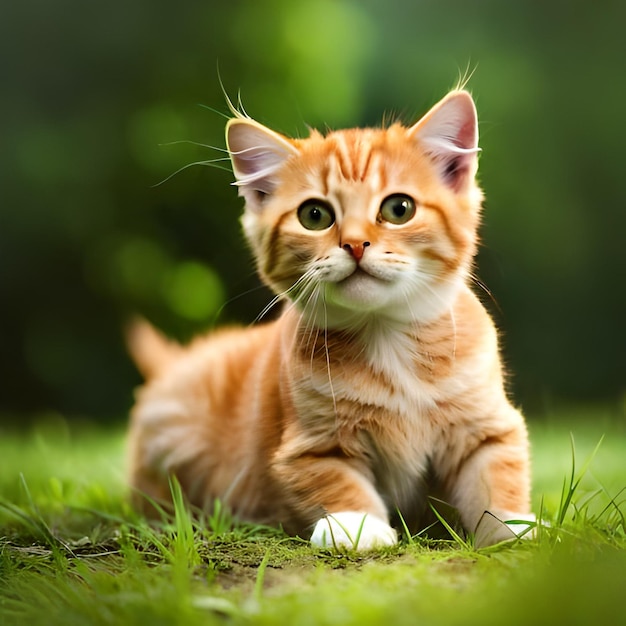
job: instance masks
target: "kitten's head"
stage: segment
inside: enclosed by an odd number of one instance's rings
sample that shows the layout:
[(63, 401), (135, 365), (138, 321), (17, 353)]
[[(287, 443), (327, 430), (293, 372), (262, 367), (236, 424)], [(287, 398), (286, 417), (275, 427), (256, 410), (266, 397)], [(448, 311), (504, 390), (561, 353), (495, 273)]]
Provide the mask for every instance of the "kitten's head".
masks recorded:
[(237, 185), (246, 203), (242, 226), (255, 253), (260, 275), (277, 294), (284, 294), (312, 319), (329, 326), (349, 326), (368, 316), (381, 316), (395, 319), (425, 321), (446, 312), (469, 269), (476, 246), (481, 194), (475, 180), (477, 165), (477, 119), (473, 101), (467, 91), (453, 91), (411, 128), (396, 124), (384, 129), (356, 129), (333, 132), (323, 136), (314, 130), (307, 139), (289, 139), (244, 116), (230, 120), (225, 131)]

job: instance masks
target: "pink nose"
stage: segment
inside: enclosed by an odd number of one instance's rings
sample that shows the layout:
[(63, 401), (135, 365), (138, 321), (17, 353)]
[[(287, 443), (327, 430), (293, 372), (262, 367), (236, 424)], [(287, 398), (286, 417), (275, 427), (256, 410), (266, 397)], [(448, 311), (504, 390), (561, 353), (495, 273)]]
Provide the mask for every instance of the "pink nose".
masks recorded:
[(343, 244), (342, 248), (351, 254), (358, 263), (362, 258), (364, 253), (364, 249), (370, 245), (369, 240), (364, 242), (348, 242)]

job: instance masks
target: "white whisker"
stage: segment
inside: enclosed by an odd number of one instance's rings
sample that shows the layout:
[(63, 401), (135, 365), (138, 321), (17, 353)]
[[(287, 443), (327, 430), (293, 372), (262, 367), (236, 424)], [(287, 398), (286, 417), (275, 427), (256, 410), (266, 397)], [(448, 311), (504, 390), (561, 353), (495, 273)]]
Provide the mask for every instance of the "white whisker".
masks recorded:
[(497, 301), (489, 288), (476, 276), (473, 273), (469, 273), (469, 279), (481, 290), (486, 294), (500, 313), (503, 313)]
[(456, 358), (457, 336), (457, 330), (456, 319), (452, 305), (449, 310), (452, 325), (453, 333), (453, 341), (452, 360), (454, 361)]
[(285, 293), (275, 296), (262, 310), (257, 316), (254, 320), (252, 324), (257, 323), (262, 320), (269, 311), (280, 301), (285, 297)]
[(308, 315), (306, 312), (306, 308), (312, 305), (314, 311), (317, 306), (321, 288), (318, 283), (311, 293), (305, 304), (303, 316), (307, 315), (305, 319), (305, 325), (302, 331), (303, 340), (302, 345), (304, 352), (308, 351), (310, 345), (310, 367), (311, 377), (313, 374), (313, 370), (315, 354), (317, 347), (317, 342), (319, 337), (320, 329), (317, 323), (314, 315)]
[[(301, 314), (300, 318), (301, 324), (301, 333), (302, 339), (300, 345), (303, 350), (306, 351), (311, 341), (313, 333), (316, 328), (315, 318), (307, 312), (310, 306), (312, 302), (313, 309), (317, 303), (319, 286), (314, 284), (313, 288), (304, 302), (300, 302), (301, 310)], [(314, 341), (313, 351), (315, 347), (315, 343)]]
[(328, 343), (328, 330), (327, 309), (325, 295), (322, 293), (322, 300), (324, 311), (324, 344), (325, 350), (329, 384), (331, 395), (333, 402), (333, 406), (336, 420), (338, 417), (337, 406), (335, 393), (332, 380), (330, 357)]
[[(298, 290), (302, 283), (307, 283), (312, 279), (313, 269), (309, 269), (301, 276), (287, 289), (273, 298), (263, 309), (255, 319), (253, 323), (257, 323), (280, 301), (291, 296), (294, 291)], [(298, 300), (300, 295), (296, 293), (296, 296), (293, 300), (294, 305)], [(303, 288), (303, 293), (305, 292), (308, 284)]]
[[(177, 141), (165, 142), (157, 145), (166, 147), (180, 145), (190, 145), (203, 148), (214, 150), (219, 152), (228, 153), (227, 149), (191, 140), (175, 140)], [(226, 158), (221, 160), (230, 160), (227, 156)]]
[(163, 185), (174, 177), (186, 170), (192, 167), (199, 166), (204, 166), (213, 167), (217, 169), (222, 169), (231, 172), (230, 168), (224, 168), (216, 164), (220, 162), (230, 161), (231, 160), (227, 157), (223, 158), (220, 158), (208, 160), (200, 161), (193, 162), (181, 167), (165, 178), (158, 183), (152, 186), (157, 187)]

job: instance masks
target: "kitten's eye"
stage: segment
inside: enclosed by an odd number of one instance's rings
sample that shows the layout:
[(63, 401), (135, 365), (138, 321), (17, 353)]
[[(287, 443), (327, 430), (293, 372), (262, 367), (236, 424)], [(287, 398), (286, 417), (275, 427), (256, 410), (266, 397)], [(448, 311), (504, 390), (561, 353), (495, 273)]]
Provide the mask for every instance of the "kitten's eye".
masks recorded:
[(408, 222), (415, 214), (416, 210), (415, 201), (409, 196), (402, 194), (395, 194), (388, 197), (382, 202), (379, 214), (379, 218), (390, 223), (399, 225)]
[(323, 230), (328, 228), (334, 223), (335, 219), (334, 211), (329, 205), (322, 201), (318, 200), (307, 200), (298, 208), (298, 218), (301, 224), (308, 230)]

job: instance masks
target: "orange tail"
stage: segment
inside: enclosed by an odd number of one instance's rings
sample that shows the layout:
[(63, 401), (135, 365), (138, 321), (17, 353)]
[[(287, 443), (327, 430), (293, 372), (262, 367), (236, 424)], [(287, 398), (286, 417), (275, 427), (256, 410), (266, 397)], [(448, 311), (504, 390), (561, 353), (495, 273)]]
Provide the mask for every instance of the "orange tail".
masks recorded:
[(129, 323), (126, 329), (126, 343), (130, 354), (142, 375), (147, 380), (155, 377), (182, 354), (182, 346), (166, 337), (145, 320), (141, 318), (136, 318)]

